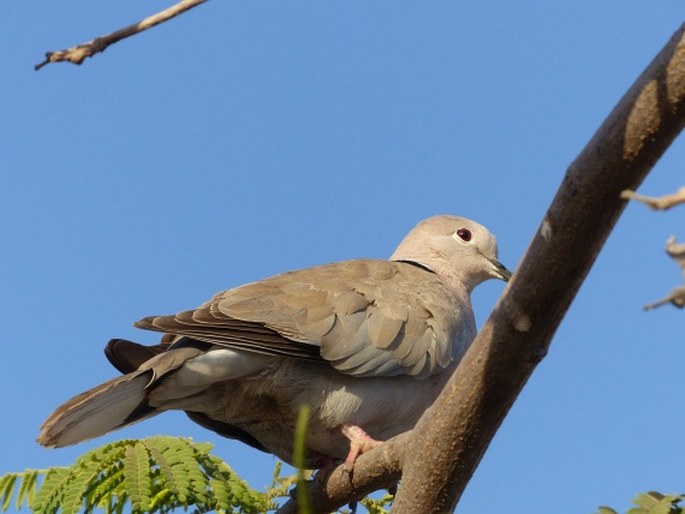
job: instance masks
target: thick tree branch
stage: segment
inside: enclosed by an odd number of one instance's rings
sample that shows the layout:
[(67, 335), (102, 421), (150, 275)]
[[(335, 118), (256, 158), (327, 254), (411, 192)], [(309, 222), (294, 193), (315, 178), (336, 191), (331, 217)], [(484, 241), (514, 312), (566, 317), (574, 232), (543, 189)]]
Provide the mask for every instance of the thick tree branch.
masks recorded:
[(34, 66), (36, 71), (50, 63), (67, 61), (79, 65), (87, 58), (104, 51), (111, 45), (123, 39), (140, 33), (146, 30), (169, 20), (207, 1), (208, 0), (181, 0), (180, 2), (162, 11), (124, 28), (70, 48), (58, 51), (48, 52), (44, 61)]
[(511, 282), (455, 374), (439, 398), (417, 425), (405, 456), (415, 456), (404, 460), (402, 482), (393, 506), (393, 512), (410, 513), (446, 512), (453, 510), (495, 432), (538, 362), (546, 355), (552, 337), (625, 205), (619, 194), (625, 189), (635, 189), (685, 125), (685, 29), (684, 25), (630, 88), (571, 166)]
[[(401, 476), (400, 457), (409, 441), (412, 432), (406, 432), (391, 439), (382, 445), (360, 456), (355, 462), (353, 473), (347, 473), (342, 465), (333, 470), (322, 485), (316, 478), (306, 483), (313, 513), (329, 513), (378, 489), (389, 488), (397, 484)], [(295, 495), (277, 510), (277, 514), (298, 514), (299, 508)]]
[[(372, 490), (389, 486), (402, 470), (402, 481), (392, 510), (399, 513), (442, 513), (452, 511), (501, 422), (539, 361), (546, 355), (552, 337), (625, 205), (620, 195), (624, 189), (635, 189), (685, 125), (685, 29), (683, 25), (624, 96), (571, 166), (511, 282), (459, 367), (434, 405), (426, 412), (413, 431), (395, 438), (358, 459), (351, 480), (336, 469), (323, 490), (310, 483), (314, 512), (328, 512)], [(281, 512), (296, 512), (292, 501)]]

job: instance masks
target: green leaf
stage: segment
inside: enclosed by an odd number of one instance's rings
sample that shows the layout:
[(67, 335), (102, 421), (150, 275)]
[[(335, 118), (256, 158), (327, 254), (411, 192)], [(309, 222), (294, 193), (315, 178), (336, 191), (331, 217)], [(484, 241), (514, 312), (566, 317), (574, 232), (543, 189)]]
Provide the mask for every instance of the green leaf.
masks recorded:
[(70, 469), (63, 467), (56, 467), (49, 470), (43, 483), (36, 497), (36, 501), (33, 509), (36, 514), (53, 513), (59, 509), (70, 475)]
[(378, 499), (374, 499), (367, 496), (359, 502), (368, 510), (369, 514), (388, 514), (388, 510), (394, 498), (394, 496), (388, 493), (383, 496), (384, 497)]
[(17, 473), (11, 473), (3, 476), (0, 480), (0, 498), (2, 501), (2, 510), (6, 511), (10, 506), (14, 491), (14, 486), (16, 482), (18, 475)]
[[(683, 508), (678, 505), (685, 500), (685, 495), (672, 494), (666, 495), (651, 490), (650, 492), (638, 494), (631, 502), (636, 506), (629, 509), (625, 514), (683, 514)], [(618, 514), (616, 511), (608, 507), (599, 507), (599, 514)]]
[(85, 497), (85, 493), (90, 483), (98, 474), (97, 463), (91, 463), (91, 466), (75, 467), (70, 469), (69, 475), (66, 479), (64, 491), (60, 503), (62, 514), (77, 514), (81, 509), (83, 505)]
[[(71, 466), (40, 471), (6, 474), (0, 477), (0, 504), (9, 506), (17, 488), (17, 505), (28, 503), (37, 514), (74, 514), (78, 512), (90, 514), (97, 510), (110, 514), (129, 512), (142, 513), (169, 513), (176, 509), (192, 509), (196, 512), (263, 512), (274, 507), (267, 496), (252, 489), (244, 481), (240, 480), (226, 463), (211, 453), (212, 445), (208, 443), (197, 444), (188, 439), (158, 436), (141, 440), (122, 440), (92, 450), (82, 455)], [(45, 477), (37, 490), (39, 479)]]
[(149, 509), (151, 493), (150, 465), (148, 453), (145, 445), (138, 441), (126, 448), (125, 459), (125, 487), (134, 512), (143, 512)]
[(46, 474), (50, 470), (36, 470), (28, 469), (23, 472), (15, 473), (6, 473), (0, 477), (0, 510), (5, 511), (10, 507), (12, 498), (16, 495), (16, 500), (15, 505), (18, 510), (25, 506), (31, 508), (35, 499), (38, 483), (38, 479)]
[(169, 446), (165, 444), (165, 440), (159, 437), (152, 437), (140, 441), (147, 447), (152, 459), (157, 465), (162, 476), (166, 488), (172, 493), (177, 495), (180, 490), (176, 481), (176, 477), (173, 472), (171, 464), (161, 448), (165, 448)]
[(19, 509), (26, 503), (30, 508), (33, 502), (36, 492), (37, 481), (38, 477), (43, 472), (36, 470), (27, 470), (22, 474), (23, 476), (20, 488), (17, 494), (16, 508)]

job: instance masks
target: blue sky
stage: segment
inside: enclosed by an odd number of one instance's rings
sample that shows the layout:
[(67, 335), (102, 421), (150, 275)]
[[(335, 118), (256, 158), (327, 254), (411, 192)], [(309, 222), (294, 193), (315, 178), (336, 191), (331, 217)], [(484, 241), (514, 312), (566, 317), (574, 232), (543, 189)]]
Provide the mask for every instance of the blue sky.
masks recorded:
[[(14, 2), (3, 6), (4, 77), (0, 105), (0, 240), (0, 308), (4, 314), (0, 410), (0, 472), (67, 464), (85, 450), (115, 439), (164, 433), (215, 442), (217, 451), (258, 489), (269, 482), (275, 459), (198, 428), (180, 414), (171, 413), (70, 449), (46, 451), (34, 442), (40, 422), (65, 399), (117, 374), (101, 353), (108, 338), (121, 337), (152, 343), (158, 336), (132, 328), (133, 320), (194, 307), (217, 291), (283, 271), (351, 257), (386, 257), (416, 221), (437, 213), (457, 213), (480, 221), (498, 235), (501, 260), (512, 268), (518, 263), (569, 165), (622, 94), (683, 21), (682, 1), (642, 2), (412, 2), (210, 2), (164, 26), (113, 47), (80, 67), (52, 64), (36, 74), (32, 69), (46, 51), (61, 49), (121, 27), (168, 5), (161, 2)], [(459, 512), (592, 513), (601, 503), (625, 510), (635, 493), (648, 490), (683, 491), (683, 313), (669, 306), (645, 314), (640, 308), (683, 281), (662, 250), (670, 233), (685, 239), (685, 209), (659, 214), (632, 204), (621, 219), (557, 333), (547, 358), (540, 364), (496, 436), (461, 501)], [(640, 189), (648, 195), (671, 192), (684, 184), (685, 144), (679, 139)], [(473, 298), (479, 323), (483, 322), (504, 286), (493, 281), (478, 288)]]

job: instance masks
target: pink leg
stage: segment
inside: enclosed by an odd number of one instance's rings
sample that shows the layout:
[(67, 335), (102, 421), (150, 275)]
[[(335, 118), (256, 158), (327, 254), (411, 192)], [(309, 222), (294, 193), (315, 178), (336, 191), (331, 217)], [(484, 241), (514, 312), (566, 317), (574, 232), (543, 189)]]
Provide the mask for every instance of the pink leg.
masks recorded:
[(358, 456), (374, 448), (383, 442), (376, 440), (371, 437), (361, 428), (355, 425), (343, 425), (341, 429), (342, 433), (350, 440), (350, 450), (347, 457), (344, 462), (344, 467), (347, 472), (351, 472), (355, 462)]

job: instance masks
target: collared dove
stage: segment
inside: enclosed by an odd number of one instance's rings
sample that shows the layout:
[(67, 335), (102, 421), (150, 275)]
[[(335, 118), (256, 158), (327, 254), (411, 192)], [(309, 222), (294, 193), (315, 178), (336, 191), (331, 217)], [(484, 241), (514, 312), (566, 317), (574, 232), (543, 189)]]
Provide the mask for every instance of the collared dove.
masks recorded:
[(344, 261), (286, 273), (218, 293), (199, 308), (174, 315), (143, 318), (135, 326), (165, 333), (159, 345), (149, 347), (118, 339), (110, 341), (104, 352), (122, 375), (68, 400), (43, 423), (38, 441), (46, 447), (62, 447), (80, 442), (171, 409), (184, 410), (195, 422), (222, 435), (236, 439), (292, 463), (295, 419), (302, 404), (310, 405), (311, 414), (307, 437), (306, 466), (316, 468), (343, 460), (352, 466), (357, 455), (386, 439), (412, 428), (427, 407), (432, 404), (475, 336), (476, 330), (470, 299), (472, 288), (491, 277), (507, 281), (511, 274), (498, 260), (496, 238), (484, 227), (468, 219), (443, 215), (423, 220), (402, 241), (389, 260), (364, 259)]

